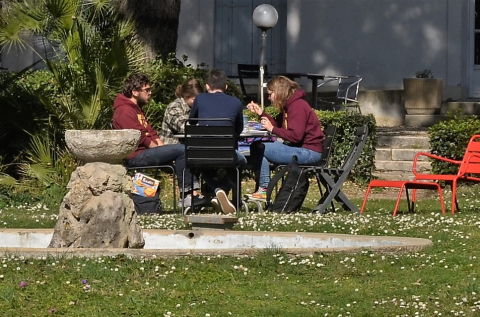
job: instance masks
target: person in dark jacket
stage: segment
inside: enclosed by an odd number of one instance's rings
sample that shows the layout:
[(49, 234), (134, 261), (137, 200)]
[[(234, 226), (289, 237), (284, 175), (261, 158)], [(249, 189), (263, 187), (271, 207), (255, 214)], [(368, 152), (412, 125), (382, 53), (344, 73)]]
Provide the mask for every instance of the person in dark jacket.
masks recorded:
[[(190, 119), (201, 118), (229, 118), (235, 127), (235, 133), (240, 134), (243, 129), (243, 122), (242, 103), (238, 98), (224, 94), (227, 87), (228, 78), (223, 70), (213, 68), (210, 72), (206, 82), (207, 93), (202, 93), (196, 96), (190, 115)], [(236, 208), (230, 201), (227, 194), (232, 188), (232, 181), (236, 174), (231, 170), (227, 170), (223, 177), (218, 177), (218, 170), (208, 169), (204, 169), (202, 173), (207, 184), (211, 190), (215, 193), (215, 197), (210, 202), (217, 208), (227, 214), (236, 212)], [(237, 150), (237, 158), (240, 165), (246, 164), (246, 158)], [(218, 122), (212, 121), (208, 121), (208, 125), (225, 124), (226, 122), (222, 121)], [(190, 121), (195, 123), (195, 119)]]
[[(175, 168), (180, 190), (183, 183), (183, 172), (185, 164), (185, 146), (181, 144), (173, 145), (165, 145), (158, 135), (156, 130), (150, 125), (143, 112), (142, 107), (149, 102), (151, 95), (151, 88), (148, 76), (141, 74), (133, 74), (128, 77), (124, 84), (123, 92), (118, 94), (114, 102), (113, 128), (118, 129), (133, 129), (141, 131), (141, 136), (137, 150), (127, 157), (128, 165), (137, 167), (161, 165), (168, 164), (175, 160)], [(193, 189), (190, 181), (192, 177), (188, 168), (185, 171), (185, 192), (187, 195), (184, 203), (185, 207), (191, 206), (192, 196), (194, 193), (195, 205), (199, 205), (205, 203), (204, 199), (195, 195), (196, 190), (200, 188), (198, 181), (194, 178)]]
[[(322, 157), (323, 143), (325, 137), (318, 118), (313, 110), (310, 106), (304, 99), (305, 93), (295, 81), (283, 76), (278, 76), (269, 80), (267, 87), (269, 98), (272, 103), (280, 112), (276, 118), (273, 118), (268, 114), (257, 104), (252, 102), (247, 105), (247, 108), (258, 115), (261, 120), (262, 127), (283, 140), (283, 142), (265, 143), (264, 157), (261, 169), (261, 174), (269, 174), (269, 162), (276, 164), (287, 164), (291, 162), (293, 156), (297, 156), (299, 164), (312, 165), (319, 163)], [(255, 198), (266, 198), (266, 188), (260, 188), (251, 196)]]

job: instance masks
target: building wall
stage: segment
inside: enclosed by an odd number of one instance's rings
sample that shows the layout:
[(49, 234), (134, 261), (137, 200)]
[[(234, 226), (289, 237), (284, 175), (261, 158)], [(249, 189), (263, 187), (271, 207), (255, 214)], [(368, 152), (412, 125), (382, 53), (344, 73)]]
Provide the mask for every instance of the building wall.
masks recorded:
[(266, 55), (266, 62), (270, 72), (285, 72), (286, 24), (286, 0), (182, 0), (177, 45), (177, 56), (187, 55), (189, 64), (196, 65), (203, 62), (211, 67), (220, 68), (230, 75), (237, 75), (237, 64), (259, 64), (261, 32), (253, 23), (252, 16), (253, 11), (258, 5), (266, 3), (273, 5), (277, 9), (279, 16), (279, 22), (277, 26), (267, 32)]
[[(445, 85), (454, 87), (467, 85), (467, 71), (466, 67), (468, 31), (466, 21), (466, 4), (468, 0), (288, 0), (286, 21), (278, 21), (287, 24), (286, 41), (286, 72), (312, 72), (333, 75), (357, 74), (364, 77), (362, 84), (363, 88), (372, 89), (402, 89), (402, 78), (414, 76), (416, 71), (431, 68), (436, 78), (444, 78)], [(197, 18), (187, 11), (187, 7), (193, 9), (192, 3), (198, 5), (198, 0), (183, 0), (179, 33), (178, 53), (189, 52), (188, 56), (193, 61), (214, 65), (214, 15), (208, 15), (209, 20), (201, 22), (200, 27), (192, 25), (197, 23)], [(194, 43), (209, 48), (197, 52), (192, 48), (191, 33), (184, 25), (188, 13), (189, 28), (197, 34), (199, 29), (210, 31), (203, 41)], [(215, 0), (202, 1), (202, 11), (215, 12)]]
[(177, 46), (177, 56), (188, 56), (187, 62), (195, 66), (204, 63), (210, 66), (214, 65), (214, 51), (215, 47), (214, 36), (215, 14), (215, 0), (182, 0), (181, 5)]
[[(374, 113), (382, 125), (396, 125), (403, 124), (405, 115), (402, 98), (403, 78), (414, 77), (416, 72), (425, 69), (431, 69), (435, 77), (444, 79), (444, 100), (464, 98), (468, 96), (470, 66), (469, 42), (470, 38), (468, 5), (471, 0), (287, 0), (286, 19), (278, 23), (286, 23), (286, 39), (285, 60), (287, 72), (309, 72), (330, 75), (359, 75), (363, 77), (361, 100), (364, 113)], [(202, 55), (188, 57), (212, 61), (215, 57), (213, 50)], [(307, 82), (300, 81), (306, 89), (311, 89)], [(215, 11), (215, 2), (210, 2), (211, 10)], [(182, 4), (194, 0), (182, 0)]]
[(292, 0), (288, 2), (287, 71), (307, 71), (335, 75), (357, 74), (363, 76), (362, 87), (367, 88), (397, 89), (402, 87), (402, 78), (414, 76), (416, 71), (431, 68), (436, 78), (444, 78), (446, 85), (459, 85), (462, 81), (461, 61), (465, 53), (465, 43), (461, 43), (462, 35), (461, 16), (462, 0), (346, 0), (342, 1), (332, 0)]

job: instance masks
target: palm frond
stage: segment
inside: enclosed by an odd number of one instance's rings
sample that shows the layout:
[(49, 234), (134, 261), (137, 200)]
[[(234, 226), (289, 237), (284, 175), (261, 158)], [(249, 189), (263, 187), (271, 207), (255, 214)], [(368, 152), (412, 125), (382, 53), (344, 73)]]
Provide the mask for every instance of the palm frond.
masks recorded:
[(30, 179), (36, 179), (42, 182), (46, 186), (50, 185), (55, 182), (55, 178), (51, 176), (55, 175), (55, 171), (53, 167), (42, 165), (44, 164), (37, 164), (21, 163), (19, 169), (19, 173), (24, 177)]
[(55, 162), (57, 159), (54, 143), (46, 132), (42, 134), (31, 135), (29, 147), (26, 151), (26, 158), (27, 160), (19, 165), (19, 174), (23, 177), (29, 179), (36, 179), (47, 185), (54, 183), (58, 177), (56, 177), (57, 173), (55, 169)]
[(17, 185), (18, 185), (18, 183), (16, 179), (9, 175), (4, 173), (0, 173), (0, 185), (4, 186), (13, 187)]

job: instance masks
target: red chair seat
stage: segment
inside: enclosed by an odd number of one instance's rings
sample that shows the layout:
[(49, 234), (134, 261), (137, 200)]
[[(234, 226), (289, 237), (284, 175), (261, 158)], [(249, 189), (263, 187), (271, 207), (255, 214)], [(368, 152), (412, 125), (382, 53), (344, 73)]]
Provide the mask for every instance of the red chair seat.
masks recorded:
[[(387, 187), (400, 188), (400, 191), (397, 200), (395, 208), (393, 212), (393, 217), (397, 214), (398, 209), (404, 189), (406, 193), (408, 206), (410, 212), (413, 212), (414, 208), (415, 198), (415, 189), (424, 189), (437, 190), (439, 194), (442, 213), (445, 214), (445, 211), (443, 197), (440, 187), (438, 183), (431, 182), (413, 181), (400, 181), (378, 180), (374, 180), (369, 183), (365, 197), (362, 206), (360, 213), (363, 213), (370, 192), (373, 187)], [(410, 204), (408, 189), (414, 189), (414, 193), (412, 199), (412, 203)]]

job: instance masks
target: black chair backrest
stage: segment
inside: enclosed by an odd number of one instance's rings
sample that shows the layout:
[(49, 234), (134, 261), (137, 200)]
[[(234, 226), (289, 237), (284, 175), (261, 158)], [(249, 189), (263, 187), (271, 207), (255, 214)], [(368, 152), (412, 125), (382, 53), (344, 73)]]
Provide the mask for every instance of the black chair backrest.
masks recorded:
[[(257, 64), (238, 64), (237, 67), (238, 75), (241, 88), (243, 96), (245, 97), (247, 96), (244, 79), (247, 78), (254, 78), (259, 79), (260, 72), (259, 65)], [(265, 64), (264, 71), (264, 77), (267, 77), (267, 67)]]
[(325, 138), (323, 144), (322, 158), (318, 166), (327, 167), (330, 160), (331, 155), (333, 151), (333, 144), (336, 132), (337, 127), (335, 125), (331, 124), (326, 128), (324, 132)]
[(356, 127), (355, 135), (351, 149), (342, 166), (342, 169), (349, 172), (352, 169), (361, 153), (366, 143), (369, 131), (367, 125)]
[(184, 140), (185, 148), (185, 165), (187, 168), (208, 167), (214, 168), (221, 167), (235, 167), (237, 164), (237, 156), (236, 152), (237, 142), (237, 138), (234, 125), (232, 120), (227, 118), (206, 118), (202, 119), (189, 119), (185, 126), (185, 136)]

